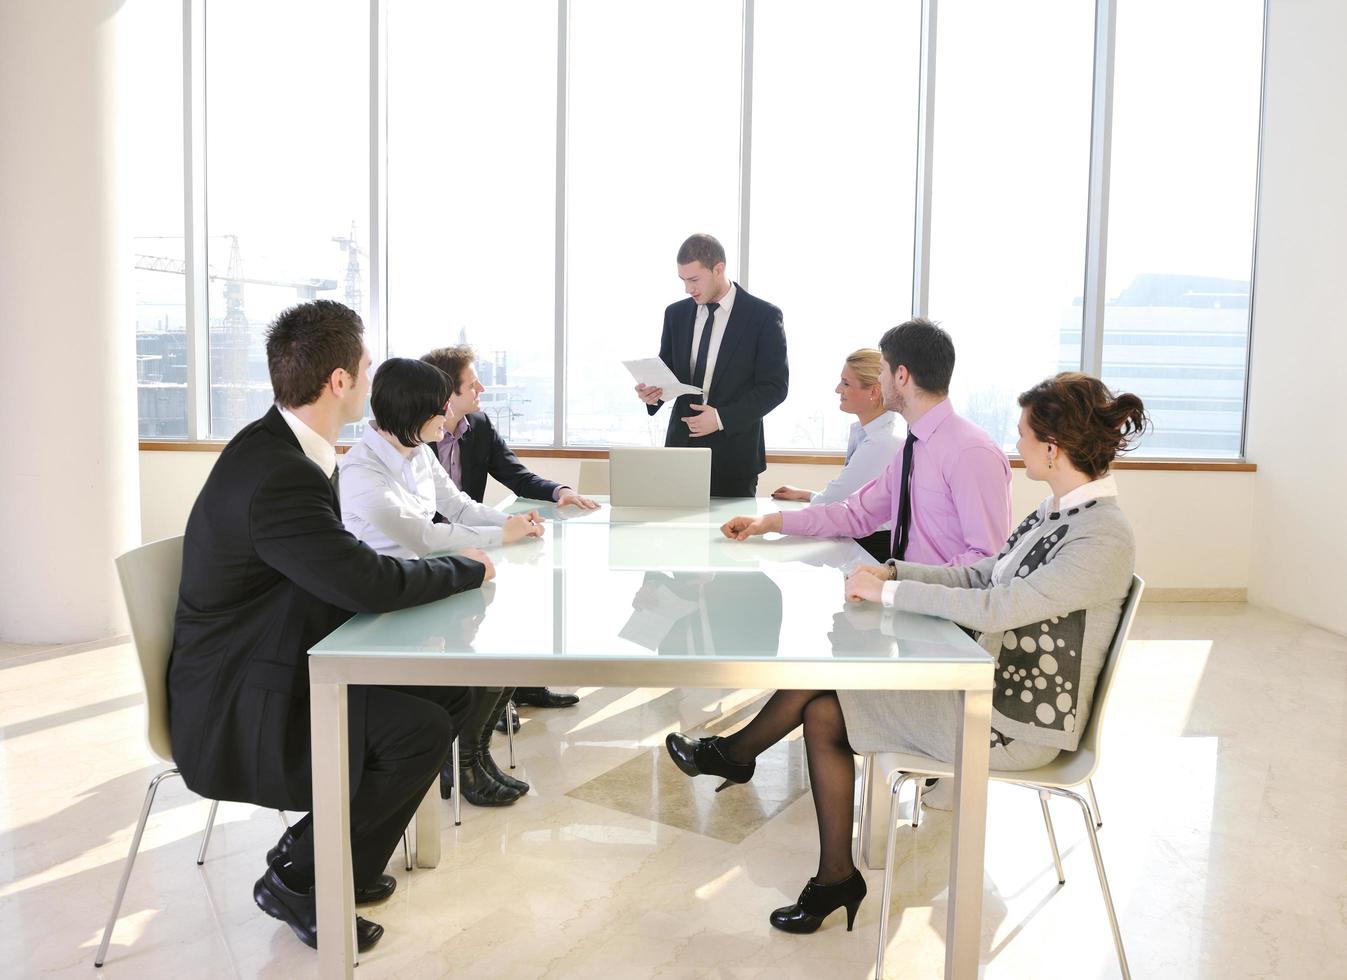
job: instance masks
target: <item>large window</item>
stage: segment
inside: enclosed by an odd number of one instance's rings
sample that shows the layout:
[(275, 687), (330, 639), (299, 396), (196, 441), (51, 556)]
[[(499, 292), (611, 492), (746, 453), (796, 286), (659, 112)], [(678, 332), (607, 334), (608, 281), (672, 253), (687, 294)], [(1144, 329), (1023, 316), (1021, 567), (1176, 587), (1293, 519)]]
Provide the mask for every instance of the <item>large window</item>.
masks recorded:
[[(477, 349), (486, 410), (513, 444), (564, 447), (661, 444), (669, 416), (648, 417), (619, 361), (656, 353), (665, 306), (684, 297), (674, 255), (687, 234), (709, 231), (726, 245), (730, 277), (783, 309), (792, 368), (790, 395), (765, 424), (770, 451), (840, 452), (851, 419), (837, 410), (833, 390), (844, 356), (915, 312), (943, 323), (959, 350), (952, 395), (957, 407), (1008, 447), (1014, 442), (1015, 394), (1057, 369), (1083, 369), (1144, 397), (1156, 423), (1140, 449), (1151, 456), (1236, 458), (1242, 451), (1258, 135), (1263, 0), (1156, 0), (933, 3), (839, 0), (825, 11), (804, 0), (527, 0), (505, 5), (452, 0), (130, 1), (137, 56), (127, 70), (141, 431), (144, 437), (226, 438), (271, 404), (262, 336), (283, 308), (313, 296), (345, 301), (363, 315), (376, 360), (467, 341)], [(187, 230), (204, 243), (209, 269), (184, 296)], [(187, 146), (206, 146), (199, 166), (183, 167), (182, 89), (205, 92), (205, 109), (189, 101)], [(204, 24), (205, 57), (184, 68), (182, 37)]]
[(959, 411), (1008, 448), (1016, 442), (1017, 394), (1059, 369), (1059, 339), (1064, 331), (1080, 336), (1090, 142), (1093, 9), (1079, 0), (1044, 0), (1031, 4), (1008, 4), (998, 0), (970, 0), (940, 6), (936, 81), (929, 314), (953, 335), (957, 363), (950, 393)]
[(1257, 0), (1128, 0), (1118, 9), (1111, 193), (1102, 376), (1110, 385), (1134, 391), (1144, 399), (1156, 426), (1141, 444), (1145, 454), (1168, 456), (1233, 456), (1241, 453), (1258, 140), (1262, 3)]
[(572, 0), (570, 25), (567, 171), (566, 312), (567, 442), (578, 445), (662, 444), (669, 407), (649, 419), (620, 360), (657, 354), (665, 305), (684, 296), (675, 261), (679, 244), (694, 231), (714, 234), (726, 248), (731, 275), (738, 260), (739, 120), (741, 45), (739, 4), (719, 0), (665, 0), (657, 3), (622, 0)]
[(790, 358), (790, 395), (766, 420), (766, 440), (771, 448), (843, 451), (853, 417), (839, 411), (834, 391), (846, 356), (859, 347), (874, 347), (885, 329), (905, 320), (910, 313), (913, 245), (913, 188), (916, 154), (921, 7), (884, 0), (850, 0), (830, 4), (825, 18), (815, 3), (794, 0), (755, 5), (750, 231), (752, 291), (782, 308)]
[(551, 445), (554, 438), (554, 354), (557, 13), (555, 0), (530, 0), (508, 4), (399, 0), (388, 10), (388, 353), (394, 356), (417, 357), (436, 347), (465, 342), (475, 346), (479, 376), (486, 388), (481, 402), (502, 436), (513, 443)]
[(135, 205), (127, 211), (133, 258), (134, 323), (140, 439), (183, 439), (189, 435), (187, 398), (189, 371), (187, 347), (184, 241), (182, 69), (183, 53), (181, 3), (176, 0), (136, 0), (125, 8), (122, 28), (131, 56), (120, 61), (120, 102), (133, 107), (122, 142), (122, 178), (128, 199)]
[(210, 435), (225, 439), (267, 410), (273, 400), (263, 347), (266, 326), (281, 310), (308, 298), (336, 299), (366, 316), (368, 292), (369, 138), (369, 12), (366, 0), (295, 0), (280, 4), (257, 0), (216, 0), (207, 4), (206, 87), (208, 100), (207, 171)]

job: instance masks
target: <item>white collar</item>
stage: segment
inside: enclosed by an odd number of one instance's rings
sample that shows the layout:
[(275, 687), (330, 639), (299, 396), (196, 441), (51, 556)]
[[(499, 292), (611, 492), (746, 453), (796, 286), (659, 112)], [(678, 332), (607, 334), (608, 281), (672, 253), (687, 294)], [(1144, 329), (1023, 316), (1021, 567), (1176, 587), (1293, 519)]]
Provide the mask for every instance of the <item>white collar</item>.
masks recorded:
[(1088, 501), (1105, 497), (1116, 497), (1119, 493), (1113, 476), (1109, 474), (1101, 478), (1085, 484), (1069, 492), (1061, 498), (1054, 509), (1058, 511), (1062, 511), (1082, 504)]
[(381, 431), (377, 429), (371, 424), (367, 428), (362, 437), (362, 442), (387, 469), (396, 474), (400, 474), (415, 456), (414, 451), (411, 456), (405, 457), (387, 440)]
[(886, 432), (891, 432), (895, 421), (895, 413), (886, 410), (866, 424), (862, 425), (859, 420), (852, 425), (860, 428), (868, 435), (874, 435)]
[(287, 408), (278, 406), (280, 413), (290, 427), (306, 457), (316, 464), (330, 480), (337, 464), (336, 448)]
[[(717, 314), (724, 313), (728, 316), (729, 313), (732, 309), (737, 292), (737, 286), (731, 281), (729, 290), (726, 293), (717, 303), (718, 307)], [(723, 318), (720, 322), (727, 322)]]

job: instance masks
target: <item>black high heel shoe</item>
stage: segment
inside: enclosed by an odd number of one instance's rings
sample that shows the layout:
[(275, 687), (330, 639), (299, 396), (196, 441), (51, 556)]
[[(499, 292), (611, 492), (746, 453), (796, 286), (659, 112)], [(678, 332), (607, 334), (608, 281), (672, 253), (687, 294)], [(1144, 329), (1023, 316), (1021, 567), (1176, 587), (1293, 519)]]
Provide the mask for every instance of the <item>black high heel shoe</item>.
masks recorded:
[(802, 891), (796, 904), (774, 910), (770, 916), (770, 924), (777, 929), (792, 933), (807, 934), (816, 931), (822, 924), (828, 915), (839, 908), (845, 907), (847, 912), (847, 931), (851, 931), (859, 907), (867, 892), (865, 881), (858, 870), (853, 870), (851, 875), (835, 884), (819, 885), (814, 877), (810, 879)]
[(694, 739), (677, 732), (667, 735), (666, 747), (672, 759), (681, 771), (690, 776), (708, 774), (723, 777), (725, 781), (715, 789), (717, 793), (731, 785), (747, 783), (754, 775), (757, 762), (735, 763), (727, 758), (720, 746), (721, 737)]

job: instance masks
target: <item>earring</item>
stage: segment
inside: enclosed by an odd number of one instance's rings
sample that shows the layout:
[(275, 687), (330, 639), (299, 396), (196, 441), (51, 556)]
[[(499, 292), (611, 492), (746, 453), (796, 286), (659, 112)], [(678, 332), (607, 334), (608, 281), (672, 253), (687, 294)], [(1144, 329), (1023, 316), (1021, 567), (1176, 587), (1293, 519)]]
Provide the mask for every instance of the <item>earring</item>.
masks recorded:
[(1047, 461), (1047, 468), (1051, 470), (1053, 467), (1053, 459), (1052, 455), (1049, 455)]

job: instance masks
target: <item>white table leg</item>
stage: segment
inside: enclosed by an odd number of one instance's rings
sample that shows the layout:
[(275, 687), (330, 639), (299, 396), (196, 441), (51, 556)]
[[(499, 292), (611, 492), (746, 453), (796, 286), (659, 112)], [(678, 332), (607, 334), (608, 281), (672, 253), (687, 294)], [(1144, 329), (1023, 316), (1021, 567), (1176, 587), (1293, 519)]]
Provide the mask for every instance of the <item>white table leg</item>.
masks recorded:
[(440, 862), (441, 853), (439, 813), (441, 804), (438, 787), (438, 778), (432, 782), (416, 812), (415, 821), (415, 863), (418, 868), (436, 868)]
[(887, 773), (878, 768), (876, 755), (867, 756), (867, 764), (874, 767), (868, 786), (863, 788), (865, 796), (860, 803), (867, 812), (861, 830), (861, 862), (868, 870), (881, 870), (883, 866), (887, 843), (890, 790), (887, 781)]
[(952, 836), (946, 942), (945, 976), (950, 980), (974, 980), (979, 971), (990, 731), (991, 691), (966, 691), (958, 694), (962, 722), (956, 742), (955, 765), (955, 804)]
[(310, 688), (315, 879), (319, 946), (319, 975), (324, 978), (352, 977), (355, 958), (355, 915), (350, 840), (347, 684), (339, 683), (311, 683)]

